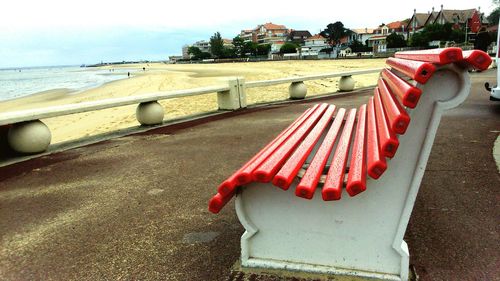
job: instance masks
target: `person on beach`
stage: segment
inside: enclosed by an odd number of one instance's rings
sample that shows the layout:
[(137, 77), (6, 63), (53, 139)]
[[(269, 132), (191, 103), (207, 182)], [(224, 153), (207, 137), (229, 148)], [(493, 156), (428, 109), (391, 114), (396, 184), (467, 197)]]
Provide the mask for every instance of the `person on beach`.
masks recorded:
[(130, 78), (130, 72), (128, 72), (128, 78)]

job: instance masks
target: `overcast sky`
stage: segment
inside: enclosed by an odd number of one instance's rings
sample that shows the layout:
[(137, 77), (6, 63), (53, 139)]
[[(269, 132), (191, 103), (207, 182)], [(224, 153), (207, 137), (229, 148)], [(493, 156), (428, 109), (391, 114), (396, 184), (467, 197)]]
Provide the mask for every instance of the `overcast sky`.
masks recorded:
[(436, 12), (442, 3), (445, 9), (464, 9), (481, 7), (481, 11), (488, 15), (493, 8), (492, 0), (460, 0), (434, 1), (426, 0), (404, 1), (344, 1), (322, 0), (313, 1), (225, 0), (185, 1), (150, 0), (5, 0), (0, 6), (0, 67), (10, 67), (52, 65), (88, 64), (104, 61), (139, 60), (164, 60), (170, 55), (180, 54), (182, 45), (209, 38), (215, 31), (220, 31), (223, 37), (232, 39), (242, 29), (252, 28), (261, 23), (270, 22), (286, 25), (288, 28), (309, 30), (313, 34), (318, 32), (330, 22), (341, 21), (349, 28), (373, 28), (382, 23), (386, 23), (411, 17), (414, 8), (421, 13), (429, 12), (434, 5)]

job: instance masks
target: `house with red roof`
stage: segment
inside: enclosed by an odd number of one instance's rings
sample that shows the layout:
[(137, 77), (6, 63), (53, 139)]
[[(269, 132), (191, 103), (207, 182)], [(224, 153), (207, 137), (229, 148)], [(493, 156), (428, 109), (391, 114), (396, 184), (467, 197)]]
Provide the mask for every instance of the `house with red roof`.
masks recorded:
[(373, 47), (374, 52), (386, 52), (387, 48), (387, 44), (386, 39), (390, 34), (395, 33), (403, 36), (407, 40), (407, 35), (406, 28), (408, 19), (401, 21), (396, 21), (385, 24), (380, 25), (378, 28), (374, 29), (374, 35), (370, 37), (367, 41), (369, 47)]
[(313, 56), (317, 57), (321, 51), (327, 49), (331, 48), (331, 47), (328, 42), (328, 39), (319, 34), (316, 34), (306, 39), (303, 46), (300, 48), (300, 52), (303, 58), (304, 57), (309, 57)]
[(291, 30), (290, 30), (284, 25), (275, 24), (271, 22), (266, 23), (258, 25), (256, 28), (252, 29), (242, 30), (240, 33), (240, 37), (244, 39), (247, 43), (249, 41), (261, 44), (266, 43), (271, 44), (276, 41), (285, 41), (287, 38)]

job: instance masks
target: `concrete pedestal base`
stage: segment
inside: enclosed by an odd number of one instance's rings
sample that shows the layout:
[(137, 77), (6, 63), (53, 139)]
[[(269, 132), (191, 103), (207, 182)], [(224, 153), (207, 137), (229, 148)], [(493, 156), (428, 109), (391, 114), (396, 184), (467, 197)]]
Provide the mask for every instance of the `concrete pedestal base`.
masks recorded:
[(307, 91), (307, 86), (302, 82), (293, 82), (289, 87), (289, 93), (290, 99), (303, 99), (306, 97)]
[(36, 121), (31, 121), (19, 123), (12, 125), (9, 130), (7, 136), (7, 140), (10, 147), (16, 152), (29, 154), (34, 153), (39, 153), (45, 151), (48, 147), (51, 141), (51, 133), (48, 127), (42, 122), (38, 120), (34, 120)]
[(340, 80), (339, 81), (338, 86), (340, 91), (352, 91), (354, 88), (355, 82), (352, 76), (342, 76)]
[(164, 109), (157, 101), (153, 101), (139, 104), (136, 110), (136, 117), (138, 121), (141, 125), (154, 125), (163, 123), (164, 113)]

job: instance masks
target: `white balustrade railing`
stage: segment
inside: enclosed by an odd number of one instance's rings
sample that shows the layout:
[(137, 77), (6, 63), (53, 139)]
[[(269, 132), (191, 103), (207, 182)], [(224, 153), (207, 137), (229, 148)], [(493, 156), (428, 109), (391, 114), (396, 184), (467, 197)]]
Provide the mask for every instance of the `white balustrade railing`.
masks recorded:
[(22, 153), (37, 153), (45, 151), (51, 143), (51, 133), (49, 129), (40, 119), (56, 117), (123, 106), (137, 104), (136, 117), (141, 125), (149, 125), (162, 124), (164, 117), (164, 108), (156, 101), (213, 93), (217, 93), (218, 110), (234, 110), (247, 107), (245, 89), (270, 86), (290, 83), (289, 94), (291, 99), (304, 99), (307, 93), (307, 88), (303, 81), (340, 77), (339, 90), (344, 91), (350, 91), (354, 89), (353, 75), (371, 74), (380, 72), (382, 68), (318, 74), (248, 82), (241, 78), (230, 79), (226, 86), (213, 86), (181, 90), (156, 92), (140, 95), (107, 99), (24, 110), (0, 113), (0, 129), (0, 134), (6, 134), (8, 145), (15, 151)]

